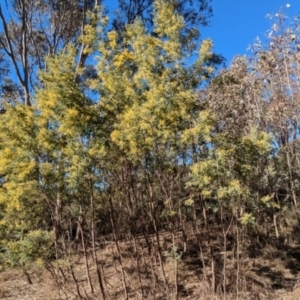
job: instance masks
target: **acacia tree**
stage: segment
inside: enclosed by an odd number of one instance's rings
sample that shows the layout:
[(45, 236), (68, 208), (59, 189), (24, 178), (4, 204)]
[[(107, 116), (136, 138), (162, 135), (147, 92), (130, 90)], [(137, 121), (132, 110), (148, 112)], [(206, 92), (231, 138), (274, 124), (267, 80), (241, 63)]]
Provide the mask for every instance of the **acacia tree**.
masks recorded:
[[(184, 132), (190, 125), (189, 119), (190, 114), (197, 114), (201, 108), (197, 106), (194, 91), (202, 81), (205, 75), (210, 76), (214, 70), (206, 64), (213, 55), (211, 51), (212, 43), (208, 40), (202, 43), (198, 60), (190, 67), (185, 66), (185, 62), (194, 49), (191, 36), (189, 54), (181, 45), (181, 33), (184, 27), (184, 19), (179, 15), (174, 13), (174, 4), (164, 1), (156, 1), (155, 6), (154, 31), (155, 35), (147, 32), (140, 20), (128, 26), (122, 39), (122, 44), (118, 43), (118, 32), (114, 31), (109, 32), (107, 42), (99, 48), (102, 55), (98, 67), (100, 80), (93, 83), (101, 95), (100, 110), (105, 118), (105, 124), (109, 129), (110, 136), (109, 143), (111, 150), (107, 152), (112, 156), (104, 166), (106, 173), (105, 180), (109, 194), (112, 226), (117, 244), (119, 235), (126, 227), (133, 239), (142, 230), (148, 228), (154, 230), (157, 247), (153, 249), (159, 260), (160, 270), (159, 276), (167, 287), (169, 283), (165, 273), (162, 241), (159, 232), (165, 222), (172, 234), (176, 228), (178, 211), (186, 194), (184, 190), (184, 178), (180, 185), (177, 179), (187, 173), (187, 169), (180, 165), (180, 161), (189, 147), (188, 140), (186, 145), (182, 144)], [(117, 211), (123, 211), (122, 217), (116, 220)], [(122, 267), (121, 253), (119, 253), (120, 263)], [(139, 217), (144, 215), (144, 221)], [(184, 158), (185, 165), (188, 158)]]
[[(95, 249), (95, 214), (101, 212), (101, 205), (109, 209), (110, 226), (117, 248), (126, 298), (128, 297), (126, 276), (119, 247), (119, 235), (122, 227), (135, 239), (137, 232), (128, 221), (138, 218), (141, 210), (155, 230), (158, 247), (155, 251), (160, 261), (161, 277), (167, 286), (168, 281), (165, 274), (163, 251), (159, 233), (161, 227), (160, 212), (164, 212), (172, 233), (174, 228), (172, 216), (176, 210), (176, 204), (184, 191), (176, 182), (176, 177), (183, 173), (177, 156), (186, 151), (188, 145), (180, 146), (181, 136), (189, 124), (189, 113), (196, 113), (194, 90), (202, 81), (204, 76), (211, 76), (214, 70), (209, 66), (212, 44), (209, 40), (202, 42), (199, 57), (191, 67), (184, 66), (188, 59), (187, 48), (191, 54), (195, 48), (192, 35), (189, 41), (190, 47), (182, 48), (181, 33), (184, 29), (184, 19), (174, 11), (174, 3), (158, 0), (155, 5), (154, 36), (147, 32), (141, 21), (127, 26), (121, 42), (118, 42), (118, 32), (113, 30), (102, 36), (97, 28), (97, 35), (92, 34), (93, 39), (98, 38), (100, 57), (97, 69), (99, 78), (83, 83), (77, 80), (84, 72), (79, 62), (77, 44), (65, 48), (61, 54), (46, 60), (47, 68), (40, 76), (44, 86), (37, 90), (33, 105), (26, 104), (6, 105), (7, 112), (1, 120), (1, 147), (2, 175), (1, 204), (5, 213), (2, 220), (3, 228), (10, 227), (14, 233), (7, 232), (2, 238), (2, 243), (19, 243), (20, 235), (27, 236), (36, 226), (45, 230), (54, 229), (54, 241), (56, 258), (65, 258), (66, 231), (71, 232), (69, 224), (76, 221), (84, 252), (86, 243), (90, 241)], [(85, 90), (89, 84), (102, 97), (94, 102), (86, 96)], [(126, 212), (124, 218), (127, 224), (115, 218), (121, 210)], [(93, 293), (93, 286), (90, 280), (88, 260), (86, 260), (87, 278)], [(15, 218), (22, 211), (22, 217), (19, 227), (15, 226)], [(84, 232), (91, 232), (91, 240), (85, 241)], [(88, 40), (91, 32), (87, 31), (80, 41)], [(99, 283), (104, 298), (103, 284), (99, 271)], [(6, 133), (17, 132), (9, 139)], [(32, 214), (43, 216), (43, 220), (32, 216)], [(97, 266), (97, 258), (94, 250), (93, 254)], [(141, 182), (140, 189), (134, 185)], [(105, 18), (97, 23), (105, 23)], [(126, 194), (126, 202), (121, 201)], [(8, 197), (15, 201), (7, 202)], [(124, 174), (129, 177), (122, 180)], [(27, 213), (28, 205), (32, 209)], [(117, 186), (121, 179), (122, 186)]]
[[(76, 42), (80, 44), (76, 48), (78, 52), (80, 65), (84, 65), (89, 54), (89, 41), (78, 40), (78, 37), (83, 34), (90, 33), (96, 28), (95, 17), (93, 14), (97, 13), (97, 8), (103, 2), (99, 0), (71, 0), (65, 1), (55, 0), (35, 1), (16, 0), (12, 1), (7, 1), (0, 5), (0, 17), (2, 28), (0, 41), (1, 49), (0, 49), (6, 60), (12, 63), (11, 73), (17, 80), (17, 82), (7, 80), (4, 86), (7, 92), (3, 94), (2, 99), (9, 101), (21, 100), (30, 105), (30, 97), (36, 87), (40, 84), (37, 70), (46, 68), (45, 57), (57, 53), (69, 44)], [(146, 20), (153, 25), (152, 15), (148, 12), (153, 8), (153, 0), (149, 1), (134, 0), (129, 2), (123, 1), (119, 1), (119, 10), (120, 14), (113, 20), (114, 27), (120, 31), (124, 30), (126, 24), (132, 23), (136, 19), (140, 18)], [(211, 15), (211, 8), (208, 0), (198, 0), (200, 1), (180, 2), (176, 2), (176, 10), (184, 16), (185, 20), (193, 26), (196, 24), (206, 25), (208, 20)], [(192, 29), (189, 34), (197, 34)], [(217, 62), (222, 58), (216, 57)], [(194, 2), (197, 4), (195, 8), (193, 6)]]

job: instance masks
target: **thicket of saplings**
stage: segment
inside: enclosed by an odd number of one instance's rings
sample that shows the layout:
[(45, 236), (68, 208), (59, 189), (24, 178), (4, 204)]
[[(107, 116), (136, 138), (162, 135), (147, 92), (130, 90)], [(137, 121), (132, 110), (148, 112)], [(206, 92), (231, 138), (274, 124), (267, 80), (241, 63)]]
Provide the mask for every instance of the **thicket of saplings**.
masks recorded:
[[(33, 283), (29, 270), (38, 264), (45, 267), (56, 283), (60, 297), (65, 299), (73, 293), (80, 299), (96, 298), (111, 299), (177, 299), (218, 296), (224, 299), (255, 299), (270, 287), (260, 277), (260, 259), (284, 258), (288, 250), (295, 249), (299, 242), (299, 229), (300, 159), (299, 155), (300, 61), (299, 23), (286, 24), (283, 12), (278, 13), (265, 42), (256, 41), (251, 58), (237, 57), (228, 69), (217, 71), (222, 59), (212, 52), (212, 40), (204, 40), (198, 45), (198, 32), (180, 13), (175, 1), (156, 0), (154, 4), (151, 23), (139, 18), (125, 26), (107, 30), (107, 17), (100, 6), (85, 6), (83, 32), (78, 27), (69, 38), (67, 27), (62, 29), (56, 52), (51, 43), (56, 40), (40, 26), (41, 44), (33, 44), (27, 28), (6, 21), (0, 9), (0, 16), (5, 28), (0, 42), (3, 53), (11, 58), (17, 71), (21, 88), (6, 80), (3, 84), (4, 97), (0, 125), (0, 233), (2, 268), (17, 267), (23, 270), (28, 282)], [(24, 8), (26, 3), (20, 0), (18, 12), (23, 25), (30, 21), (29, 14), (37, 23), (40, 9), (50, 9), (46, 4)], [(57, 26), (63, 26), (53, 16), (64, 17), (55, 8), (46, 15)], [(14, 50), (17, 44), (14, 33), (22, 32), (23, 46)], [(38, 66), (41, 70), (36, 78), (32, 75)], [(84, 263), (78, 268), (77, 259)]]

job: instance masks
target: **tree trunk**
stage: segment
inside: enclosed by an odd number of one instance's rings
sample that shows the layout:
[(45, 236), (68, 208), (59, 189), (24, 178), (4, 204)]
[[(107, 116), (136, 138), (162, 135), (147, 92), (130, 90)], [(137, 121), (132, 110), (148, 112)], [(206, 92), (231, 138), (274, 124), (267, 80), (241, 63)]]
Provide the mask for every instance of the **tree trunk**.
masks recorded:
[(109, 199), (110, 207), (110, 220), (111, 222), (113, 235), (114, 239), (118, 254), (119, 261), (121, 268), (122, 279), (125, 295), (125, 299), (128, 300), (129, 298), (128, 294), (126, 281), (125, 276), (125, 272), (123, 264), (123, 261), (119, 245), (119, 242), (116, 233), (115, 221), (114, 216), (114, 210), (112, 200), (110, 195)]
[(86, 248), (84, 238), (83, 232), (81, 224), (79, 224), (80, 228), (82, 242), (82, 246), (84, 254), (85, 263), (86, 275), (87, 279), (90, 289), (90, 290), (92, 294), (94, 293), (94, 289), (92, 284), (90, 274), (88, 260)]

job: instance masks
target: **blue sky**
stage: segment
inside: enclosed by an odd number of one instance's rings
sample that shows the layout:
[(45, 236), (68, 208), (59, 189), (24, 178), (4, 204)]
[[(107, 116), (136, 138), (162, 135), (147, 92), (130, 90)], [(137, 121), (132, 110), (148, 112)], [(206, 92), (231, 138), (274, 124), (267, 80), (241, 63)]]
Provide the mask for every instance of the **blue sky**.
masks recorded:
[[(210, 37), (214, 42), (216, 52), (222, 54), (227, 60), (227, 64), (229, 64), (235, 55), (251, 54), (246, 49), (255, 42), (256, 37), (260, 37), (262, 40), (267, 30), (269, 30), (271, 26), (271, 20), (266, 18), (266, 14), (276, 14), (283, 6), (287, 15), (292, 19), (300, 12), (300, 0), (213, 0), (212, 3), (214, 14), (209, 28), (205, 28), (202, 32), (202, 37)], [(290, 4), (290, 8), (285, 8), (286, 4)]]
[[(295, 17), (300, 11), (300, 0), (212, 0), (212, 4), (214, 15), (211, 20), (211, 25), (207, 28), (202, 29), (202, 38), (211, 38), (214, 42), (216, 52), (222, 54), (227, 60), (227, 64), (228, 66), (232, 60), (235, 55), (251, 54), (247, 51), (248, 46), (254, 43), (256, 37), (263, 38), (267, 30), (270, 29), (271, 24), (271, 20), (266, 18), (266, 14), (275, 14), (284, 6), (286, 14), (291, 18)], [(106, 0), (103, 4), (110, 7), (115, 6), (118, 0)], [(290, 8), (285, 8), (286, 4), (290, 4)]]
[[(212, 4), (214, 16), (211, 19), (210, 27), (202, 28), (201, 32), (203, 38), (210, 38), (213, 40), (215, 47), (215, 52), (223, 55), (226, 58), (228, 66), (236, 54), (237, 55), (251, 54), (247, 49), (254, 42), (256, 37), (263, 38), (267, 30), (269, 30), (271, 26), (271, 20), (266, 18), (267, 14), (274, 14), (278, 12), (280, 8), (285, 7), (285, 12), (291, 19), (300, 13), (300, 0), (212, 0)], [(112, 8), (117, 6), (117, 0), (104, 0), (104, 5), (113, 10)], [(286, 4), (290, 4), (290, 8), (286, 8)], [(0, 28), (2, 31), (2, 24), (0, 24)], [(5, 0), (0, 0), (1, 2)]]

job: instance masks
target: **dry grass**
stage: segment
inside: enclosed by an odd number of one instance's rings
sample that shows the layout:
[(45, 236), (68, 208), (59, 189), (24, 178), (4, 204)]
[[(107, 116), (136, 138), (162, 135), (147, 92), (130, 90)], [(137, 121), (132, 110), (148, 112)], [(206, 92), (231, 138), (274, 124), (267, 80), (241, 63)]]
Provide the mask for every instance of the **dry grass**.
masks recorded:
[[(244, 259), (240, 267), (240, 283), (239, 300), (253, 300), (295, 300), (300, 299), (300, 266), (298, 262), (299, 249), (295, 247), (284, 251), (268, 246), (264, 255), (259, 259), (254, 260), (249, 258)], [(135, 253), (128, 243), (124, 242), (120, 244), (129, 299), (175, 300), (174, 269), (174, 260), (166, 260), (164, 265), (168, 286), (168, 291), (162, 281), (162, 276), (157, 257), (148, 255), (148, 250), (142, 242), (139, 247), (138, 253), (141, 271), (139, 278), (135, 258)], [(52, 300), (65, 299), (73, 300), (78, 299), (75, 283), (66, 267), (62, 267), (66, 278), (64, 283), (61, 273), (57, 272), (61, 287), (60, 292), (50, 273), (38, 266), (28, 271), (33, 284), (29, 285), (22, 271), (18, 270), (8, 270), (0, 273), (0, 299), (15, 300)], [(216, 289), (219, 295), (215, 296), (211, 285), (212, 275), (210, 265), (203, 268), (199, 253), (192, 251), (178, 260), (179, 299), (225, 300), (223, 294), (221, 281), (217, 284)], [(105, 277), (104, 286), (108, 300), (121, 300), (125, 299), (121, 273), (121, 268), (114, 243), (106, 243), (101, 250), (97, 251), (99, 264), (102, 268), (102, 273)], [(91, 256), (88, 261), (90, 268), (92, 282), (94, 287), (94, 294), (91, 294), (87, 281), (83, 257), (78, 255), (72, 257), (72, 263), (74, 267), (74, 272), (82, 297), (87, 300), (92, 299), (102, 299), (94, 265)], [(228, 288), (226, 300), (236, 299), (235, 290), (235, 264), (229, 259), (227, 267), (227, 281)], [(153, 289), (153, 277), (150, 268), (152, 262), (156, 280), (155, 291)], [(215, 270), (222, 270), (222, 263)]]

